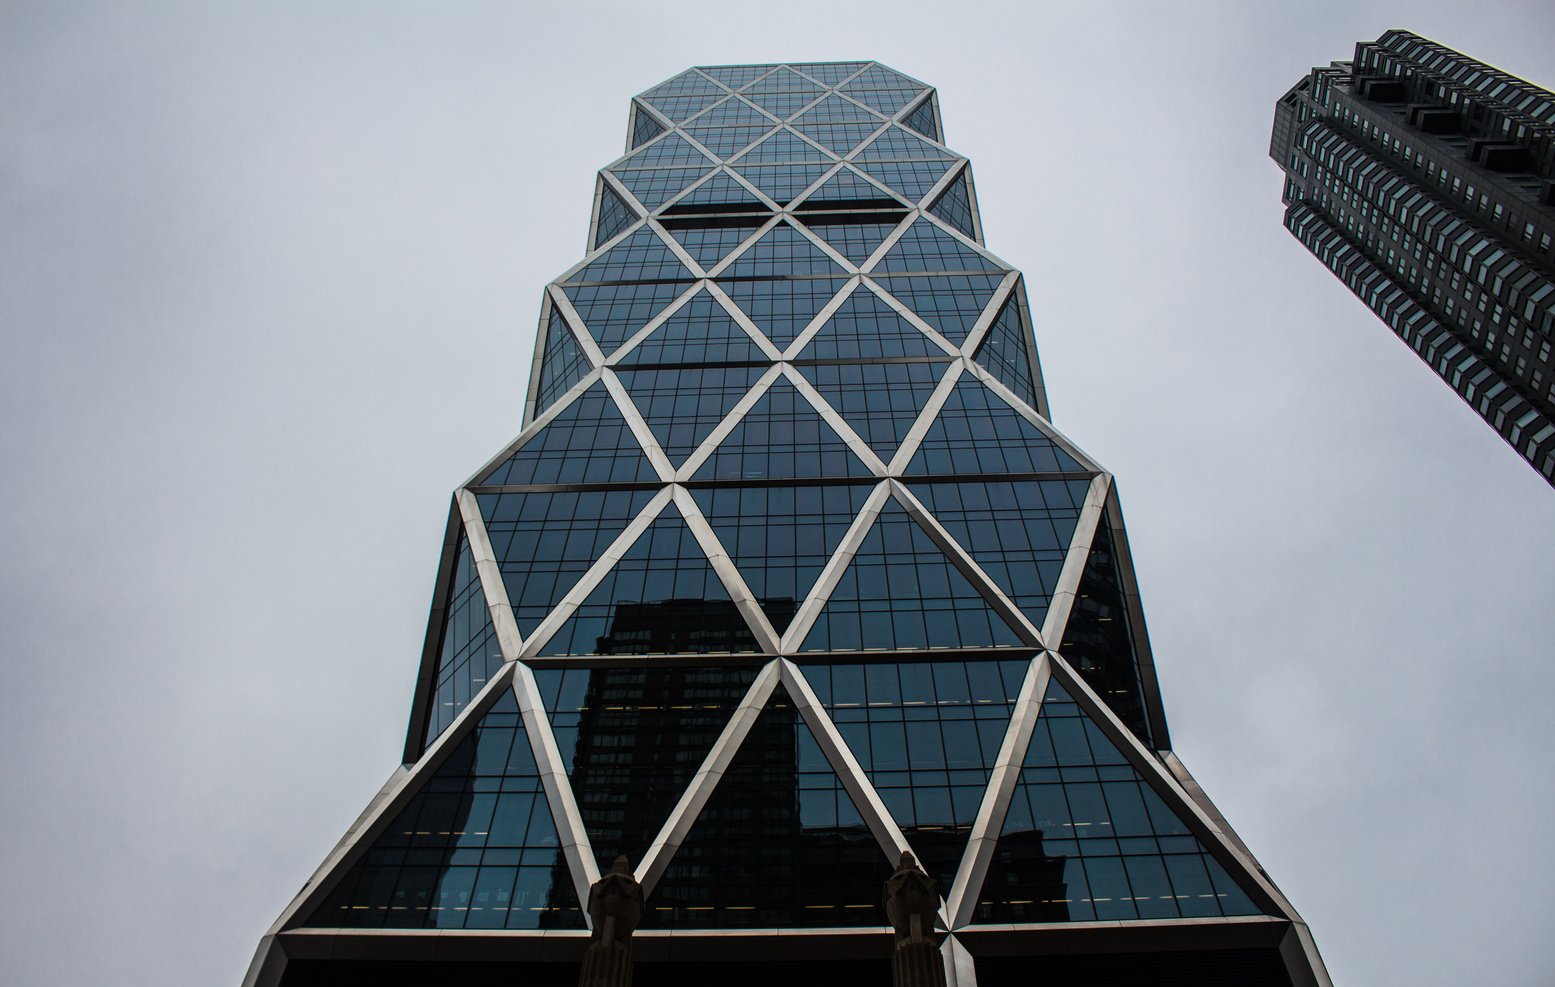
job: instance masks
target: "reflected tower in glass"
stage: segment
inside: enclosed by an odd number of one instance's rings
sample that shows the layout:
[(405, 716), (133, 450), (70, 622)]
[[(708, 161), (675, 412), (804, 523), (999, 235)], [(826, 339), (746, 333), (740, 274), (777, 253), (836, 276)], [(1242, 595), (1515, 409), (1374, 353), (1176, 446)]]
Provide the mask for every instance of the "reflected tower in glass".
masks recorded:
[(585, 258), (545, 288), (522, 433), (455, 492), (402, 765), (262, 941), (250, 985), (576, 983), (588, 929), (579, 901), (621, 854), (647, 893), (634, 947), (638, 983), (888, 983), (892, 937), (881, 905), (882, 885), (907, 849), (939, 883), (947, 979), (954, 985), (1048, 982), (1327, 985), (1308, 930), (1172, 753), (1112, 476), (1051, 426), (1021, 273), (985, 248), (969, 162), (945, 146), (934, 90), (875, 62), (704, 67), (688, 70), (632, 100), (626, 153), (599, 174)]
[(1285, 227), (1550, 483), (1555, 484), (1555, 305), (1555, 94), (1407, 31), (1389, 30), (1373, 42), (1358, 42), (1352, 60), (1314, 69), (1287, 92), (1277, 104), (1269, 155), (1284, 169)]

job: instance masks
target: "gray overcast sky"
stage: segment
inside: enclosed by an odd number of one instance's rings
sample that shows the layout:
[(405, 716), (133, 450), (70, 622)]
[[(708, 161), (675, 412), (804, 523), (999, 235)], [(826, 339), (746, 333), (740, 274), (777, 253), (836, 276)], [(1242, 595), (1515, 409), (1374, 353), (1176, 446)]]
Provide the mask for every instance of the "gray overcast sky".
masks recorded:
[(238, 981), (263, 931), (390, 772), (399, 754), (450, 491), (516, 432), (543, 283), (581, 257), (596, 170), (622, 151), (628, 96), (694, 63), (874, 57), (939, 87), (949, 144), (972, 157), (989, 247), (1025, 270), (1055, 422), (1118, 476), (1177, 751), (1311, 924), (1337, 983), (1437, 985), (1555, 982), (1552, 828), (1555, 670), (1555, 493), (1280, 227), (1279, 175), (1266, 156), (1273, 102), (1302, 75), (1392, 26), (1408, 27), (1546, 86), (1555, 85), (1555, 6), (1533, 2), (1005, 4), (955, 2), (706, 4), (74, 3), (0, 3), (0, 740), (5, 750), (0, 961), (6, 983), (212, 985)]

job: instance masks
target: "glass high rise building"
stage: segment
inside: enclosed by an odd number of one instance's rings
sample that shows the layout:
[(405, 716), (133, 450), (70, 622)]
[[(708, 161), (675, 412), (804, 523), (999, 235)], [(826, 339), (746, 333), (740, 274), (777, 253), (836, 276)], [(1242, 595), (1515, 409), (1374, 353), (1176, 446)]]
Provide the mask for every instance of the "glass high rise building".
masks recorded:
[(1555, 95), (1410, 32), (1393, 30), (1355, 47), (1353, 60), (1315, 69), (1277, 102), (1270, 155), (1285, 170), (1285, 226), (1542, 475), (1555, 485), (1555, 262)]
[(892, 951), (881, 886), (909, 848), (938, 882), (949, 983), (1328, 984), (1306, 927), (1172, 753), (1112, 476), (1051, 426), (1020, 272), (984, 247), (969, 162), (945, 146), (933, 90), (875, 62), (703, 67), (686, 71), (632, 101), (626, 154), (600, 173), (585, 258), (545, 289), (523, 432), (455, 493), (402, 766), (273, 926), (250, 970), (250, 985), (577, 983), (589, 886), (623, 854), (647, 895), (634, 946), (638, 983), (886, 983)]

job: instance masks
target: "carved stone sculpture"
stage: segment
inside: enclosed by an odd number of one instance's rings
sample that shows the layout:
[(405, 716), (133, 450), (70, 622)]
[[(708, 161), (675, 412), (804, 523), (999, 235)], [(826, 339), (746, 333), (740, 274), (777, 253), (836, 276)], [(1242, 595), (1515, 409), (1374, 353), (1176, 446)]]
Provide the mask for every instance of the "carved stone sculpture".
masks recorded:
[(587, 906), (592, 926), (591, 940), (584, 954), (579, 987), (630, 987), (632, 980), (631, 937), (640, 920), (643, 904), (642, 888), (631, 873), (627, 857), (617, 856), (610, 872), (590, 887)]
[(937, 882), (920, 868), (911, 852), (903, 852), (898, 868), (885, 883), (884, 900), (886, 914), (895, 931), (895, 945), (892, 962), (894, 987), (945, 987), (946, 981), (940, 950), (941, 935), (935, 928), (939, 904)]

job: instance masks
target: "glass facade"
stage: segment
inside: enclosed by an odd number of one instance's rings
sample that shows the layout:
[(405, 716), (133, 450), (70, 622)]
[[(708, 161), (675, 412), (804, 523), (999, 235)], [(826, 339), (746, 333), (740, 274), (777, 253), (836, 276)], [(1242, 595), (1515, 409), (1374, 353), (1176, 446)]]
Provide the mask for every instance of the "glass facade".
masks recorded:
[(1333, 273), (1551, 484), (1555, 484), (1555, 205), (1555, 95), (1409, 32), (1394, 30), (1356, 46), (1354, 60), (1316, 69), (1281, 98), (1276, 109), (1270, 155), (1284, 170), (1285, 227)]
[(1290, 924), (1283, 902), (1168, 766), (1166, 734), (1110, 476), (1052, 428), (1019, 274), (984, 248), (966, 160), (942, 144), (933, 90), (875, 62), (693, 68), (634, 99), (629, 154), (602, 170), (586, 258), (547, 287), (525, 429), (455, 496), (459, 514), (412, 718), (406, 766), (283, 928), (580, 930), (588, 887), (621, 854), (645, 886), (642, 935), (673, 931), (693, 959), (699, 932), (742, 929), (881, 931), (881, 886), (908, 849), (939, 883), (949, 933), (1005, 922), (1042, 924), (1264, 915)]

